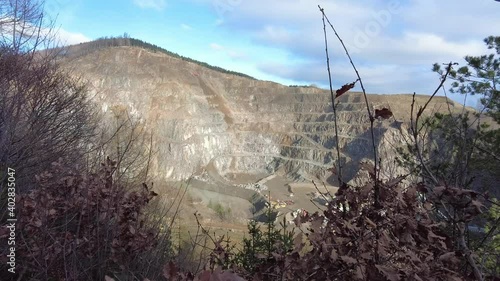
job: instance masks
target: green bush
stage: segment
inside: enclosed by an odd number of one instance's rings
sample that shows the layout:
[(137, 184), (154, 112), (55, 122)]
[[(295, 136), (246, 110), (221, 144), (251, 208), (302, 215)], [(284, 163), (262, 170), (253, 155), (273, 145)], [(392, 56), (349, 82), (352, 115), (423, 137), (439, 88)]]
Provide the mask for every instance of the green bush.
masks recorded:
[[(240, 273), (245, 272), (249, 277), (259, 272), (261, 266), (275, 259), (277, 255), (284, 256), (293, 250), (294, 229), (288, 230), (284, 219), (281, 224), (281, 228), (277, 227), (274, 220), (268, 219), (263, 229), (256, 220), (252, 220), (247, 224), (249, 236), (242, 239), (242, 247), (239, 251), (236, 246), (228, 247), (224, 249), (229, 251), (218, 257), (215, 250), (213, 256), (215, 263), (225, 269), (236, 267)], [(274, 217), (271, 208), (267, 208), (267, 217), (270, 218)]]
[(210, 199), (208, 206), (209, 208), (213, 209), (221, 221), (222, 220), (226, 220), (230, 218), (231, 216), (232, 211), (230, 207), (225, 208), (222, 204), (218, 203), (220, 202), (214, 204)]

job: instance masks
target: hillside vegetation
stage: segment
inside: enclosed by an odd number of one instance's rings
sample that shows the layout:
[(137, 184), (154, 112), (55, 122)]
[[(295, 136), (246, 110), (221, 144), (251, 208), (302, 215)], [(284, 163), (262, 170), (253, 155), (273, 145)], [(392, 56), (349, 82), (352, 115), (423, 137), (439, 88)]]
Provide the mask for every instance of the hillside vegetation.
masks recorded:
[(159, 46), (143, 41), (139, 39), (131, 38), (126, 35), (122, 36), (112, 37), (105, 37), (94, 40), (90, 42), (82, 43), (78, 44), (80, 48), (74, 48), (69, 47), (69, 51), (70, 49), (77, 50), (76, 52), (66, 51), (66, 47), (62, 49), (62, 55), (83, 55), (103, 48), (112, 47), (129, 46), (142, 48), (153, 52), (157, 52), (165, 54), (175, 58), (178, 58), (184, 61), (194, 63), (201, 66), (223, 73), (235, 75), (251, 79), (256, 79), (248, 75), (241, 73), (224, 69), (220, 67), (210, 65), (210, 64), (192, 59), (167, 50)]

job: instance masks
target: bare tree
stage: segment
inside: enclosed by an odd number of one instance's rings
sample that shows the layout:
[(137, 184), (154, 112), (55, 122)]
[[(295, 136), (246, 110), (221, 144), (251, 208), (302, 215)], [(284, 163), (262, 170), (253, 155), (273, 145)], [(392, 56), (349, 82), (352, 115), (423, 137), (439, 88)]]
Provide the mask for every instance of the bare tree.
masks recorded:
[(3, 172), (7, 166), (16, 169), (20, 191), (29, 189), (34, 180), (34, 175), (44, 170), (54, 161), (62, 157), (78, 163), (85, 150), (85, 143), (89, 141), (95, 129), (94, 110), (83, 83), (65, 73), (56, 63), (56, 53), (49, 50), (40, 51), (39, 49), (51, 43), (51, 26), (46, 24), (43, 14), (43, 2), (32, 0), (0, 0), (0, 167)]
[(102, 114), (98, 120), (103, 120), (98, 130), (98, 134), (94, 139), (87, 155), (87, 169), (91, 171), (95, 171), (99, 169), (100, 164), (107, 157), (114, 159), (117, 163), (116, 170), (114, 174), (115, 180), (126, 186), (140, 186), (141, 183), (148, 182), (154, 178), (153, 168), (154, 156), (158, 150), (154, 147), (155, 139), (153, 132), (149, 131), (144, 123), (130, 114), (125, 106), (119, 105), (111, 107), (110, 112)]
[(30, 53), (34, 53), (42, 47), (48, 48), (54, 41), (53, 26), (51, 21), (46, 18), (43, 12), (44, 5), (44, 1), (34, 0), (0, 0), (0, 46), (9, 48), (19, 52)]

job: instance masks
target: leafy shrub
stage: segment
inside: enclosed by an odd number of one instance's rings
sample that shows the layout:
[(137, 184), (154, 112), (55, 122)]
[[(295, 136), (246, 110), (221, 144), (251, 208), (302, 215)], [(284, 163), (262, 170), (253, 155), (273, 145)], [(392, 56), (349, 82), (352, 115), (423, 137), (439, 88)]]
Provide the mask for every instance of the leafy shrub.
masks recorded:
[[(141, 189), (128, 192), (113, 182), (113, 173), (116, 167), (114, 162), (108, 159), (98, 174), (84, 175), (66, 166), (60, 161), (52, 164), (52, 169), (37, 176), (38, 187), (25, 194), (18, 196), (17, 253), (22, 258), (23, 280), (103, 280), (106, 274), (113, 276), (134, 276), (132, 269), (145, 262), (139, 258), (146, 254), (158, 245), (159, 231), (149, 227), (143, 217), (144, 208), (156, 194), (145, 185)], [(0, 237), (5, 238), (7, 234), (3, 228)]]
[[(474, 256), (465, 244), (465, 225), (484, 210), (479, 192), (452, 187), (440, 186), (430, 188), (422, 184), (405, 187), (401, 185), (404, 176), (385, 182), (376, 179), (374, 166), (366, 164), (362, 167), (370, 174), (370, 181), (363, 186), (355, 187), (343, 184), (325, 211), (296, 217), (295, 222), (302, 230), (296, 235), (284, 227), (280, 230), (275, 227), (274, 222), (269, 221), (263, 231), (254, 220), (248, 224), (250, 237), (244, 239), (242, 249), (238, 251), (223, 237), (214, 241), (215, 245), (210, 264), (210, 269), (195, 276), (175, 271), (177, 280), (211, 280), (217, 276), (224, 276), (229, 280), (303, 280), (473, 280), (475, 275), (470, 268), (464, 267)], [(436, 213), (449, 211), (452, 206), (460, 215), (462, 222), (457, 223), (461, 231), (461, 240), (449, 235), (445, 228), (446, 224), (440, 223)], [(379, 194), (375, 198), (375, 183), (378, 187)], [(175, 269), (174, 265), (169, 265), (170, 270)], [(226, 271), (230, 269), (234, 270), (236, 274)]]

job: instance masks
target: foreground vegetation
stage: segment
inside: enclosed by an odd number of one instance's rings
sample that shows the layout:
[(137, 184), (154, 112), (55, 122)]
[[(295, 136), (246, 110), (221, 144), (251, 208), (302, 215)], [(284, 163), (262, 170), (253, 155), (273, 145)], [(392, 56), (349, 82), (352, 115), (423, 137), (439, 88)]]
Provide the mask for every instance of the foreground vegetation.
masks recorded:
[[(0, 24), (15, 24), (25, 29), (14, 30), (13, 36), (2, 34), (0, 50), (0, 173), (1, 179), (0, 280), (392, 280), (490, 280), (500, 275), (499, 204), (485, 193), (490, 185), (475, 182), (474, 177), (486, 175), (498, 180), (500, 132), (481, 125), (482, 115), (449, 114), (423, 120), (426, 105), (419, 108), (412, 104), (412, 116), (407, 145), (401, 149), (401, 164), (410, 172), (385, 180), (380, 179), (380, 171), (384, 167), (377, 154), (375, 139), (372, 163), (363, 163), (362, 168), (368, 175), (367, 184), (352, 187), (343, 181), (341, 158), (332, 170), (341, 184), (337, 194), (330, 194), (328, 207), (315, 213), (298, 215), (293, 227), (284, 222), (279, 227), (271, 218), (262, 226), (253, 221), (248, 224), (249, 235), (238, 248), (228, 236), (214, 237), (200, 223), (192, 241), (178, 241), (178, 248), (172, 242), (172, 227), (187, 189), (178, 189), (171, 203), (148, 184), (152, 179), (149, 170), (151, 156), (155, 153), (151, 133), (119, 107), (112, 109), (116, 127), (102, 128), (98, 126), (102, 119), (94, 110), (84, 85), (62, 71), (55, 62), (58, 54), (38, 52), (44, 39), (34, 29), (46, 28), (38, 1), (0, 1)], [(452, 90), (467, 94), (482, 94), (485, 114), (499, 122), (500, 37), (487, 37), (485, 43), (497, 53), (480, 57), (466, 57), (468, 67), (455, 69), (453, 62), (433, 69), (440, 75), (441, 82), (430, 99), (440, 90), (447, 79), (456, 79)], [(10, 237), (8, 199), (11, 195), (10, 167), (20, 176), (16, 190), (15, 273), (8, 271), (10, 246), (6, 241)], [(159, 47), (126, 37), (97, 40), (95, 46), (135, 44), (155, 50)], [(393, 113), (385, 107), (372, 111), (367, 101), (367, 113), (373, 128), (374, 119), (390, 119)], [(332, 93), (333, 110), (336, 115), (336, 98), (363, 81), (359, 75), (355, 81)], [(231, 210), (217, 203), (210, 206), (222, 220), (231, 214)], [(193, 254), (199, 244), (210, 251), (206, 256)], [(477, 232), (471, 224), (482, 230)]]

